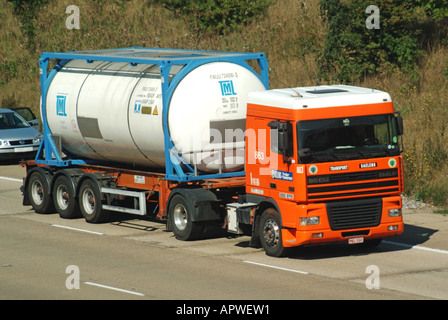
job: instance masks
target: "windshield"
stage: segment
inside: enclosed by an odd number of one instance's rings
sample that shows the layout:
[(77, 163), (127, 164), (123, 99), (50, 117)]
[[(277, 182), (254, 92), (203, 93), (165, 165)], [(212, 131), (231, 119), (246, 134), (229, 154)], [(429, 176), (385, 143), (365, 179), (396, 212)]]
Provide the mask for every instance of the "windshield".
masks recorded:
[(5, 129), (11, 129), (24, 128), (29, 127), (28, 123), (20, 116), (17, 113), (13, 112), (6, 112), (4, 113), (0, 113), (0, 130)]
[(400, 153), (397, 125), (393, 114), (386, 114), (382, 115), (374, 115), (358, 117), (347, 117), (331, 119), (300, 121), (297, 124), (299, 158), (302, 163), (328, 162), (335, 161), (359, 159), (397, 155)]

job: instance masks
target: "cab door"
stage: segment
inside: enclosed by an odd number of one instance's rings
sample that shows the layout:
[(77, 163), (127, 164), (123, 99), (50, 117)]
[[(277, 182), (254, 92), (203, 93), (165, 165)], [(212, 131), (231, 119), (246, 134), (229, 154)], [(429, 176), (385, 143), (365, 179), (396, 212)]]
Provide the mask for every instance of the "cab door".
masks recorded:
[(269, 187), (271, 191), (271, 196), (280, 200), (294, 200), (294, 170), (296, 166), (294, 158), (293, 137), (293, 127), (291, 122), (276, 120), (268, 123), (269, 130), (270, 150), (270, 164), (269, 162), (270, 176)]

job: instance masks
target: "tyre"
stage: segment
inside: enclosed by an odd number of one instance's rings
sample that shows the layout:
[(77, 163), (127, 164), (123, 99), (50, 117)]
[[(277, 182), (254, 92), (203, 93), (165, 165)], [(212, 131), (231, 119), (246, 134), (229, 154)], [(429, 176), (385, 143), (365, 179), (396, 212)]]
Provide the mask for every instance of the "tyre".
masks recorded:
[(90, 223), (99, 223), (104, 221), (105, 216), (104, 212), (102, 208), (102, 201), (101, 193), (96, 183), (90, 179), (85, 179), (82, 183), (79, 190), (79, 197), (78, 195), (79, 203), (79, 207), (82, 214), (86, 221)]
[(46, 214), (47, 213), (53, 213), (54, 211), (52, 196), (50, 191), (50, 187), (48, 183), (46, 178), (42, 172), (36, 171), (30, 175), (27, 187), (28, 198), (34, 210), (38, 213)]
[(79, 208), (78, 202), (76, 198), (76, 192), (73, 186), (73, 184), (70, 178), (66, 176), (62, 175), (62, 176), (57, 177), (53, 185), (53, 200), (54, 206), (56, 210), (59, 214), (61, 218), (67, 219), (71, 219), (80, 217), (81, 215)]
[(203, 233), (204, 229), (203, 224), (192, 221), (192, 216), (193, 206), (191, 202), (187, 200), (180, 194), (175, 194), (171, 200), (169, 206), (169, 221), (176, 239), (184, 241), (193, 240), (199, 238)]
[(259, 235), (260, 241), (267, 255), (277, 257), (285, 256), (289, 250), (284, 247), (282, 242), (281, 221), (279, 213), (275, 209), (269, 208), (264, 211), (261, 216), (259, 224)]

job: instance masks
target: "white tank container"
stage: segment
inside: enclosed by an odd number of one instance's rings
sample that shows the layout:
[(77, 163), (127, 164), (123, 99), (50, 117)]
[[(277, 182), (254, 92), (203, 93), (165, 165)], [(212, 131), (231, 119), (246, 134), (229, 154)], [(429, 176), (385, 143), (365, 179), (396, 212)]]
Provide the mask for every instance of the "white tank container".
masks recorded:
[[(133, 67), (128, 63), (96, 61), (89, 63), (84, 60), (72, 60), (56, 73), (49, 86), (46, 98), (46, 120), (52, 135), (61, 137), (63, 151), (74, 157), (158, 168), (165, 167), (162, 91), (162, 79), (158, 65), (139, 64)], [(246, 112), (246, 101), (249, 92), (265, 90), (264, 86), (257, 76), (250, 70), (237, 64), (228, 62), (215, 62), (203, 64), (191, 70), (179, 82), (171, 96), (168, 112), (168, 127), (171, 139), (184, 162), (192, 165), (197, 164), (197, 169), (207, 172), (217, 172), (223, 162), (222, 172), (230, 172), (242, 169), (244, 164), (244, 136)], [(172, 66), (170, 80), (181, 70), (182, 66)]]

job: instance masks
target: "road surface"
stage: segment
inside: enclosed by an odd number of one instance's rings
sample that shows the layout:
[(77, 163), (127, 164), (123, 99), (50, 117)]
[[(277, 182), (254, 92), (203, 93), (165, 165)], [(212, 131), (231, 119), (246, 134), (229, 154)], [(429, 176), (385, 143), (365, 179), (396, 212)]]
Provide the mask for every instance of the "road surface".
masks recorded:
[(177, 241), (170, 232), (165, 232), (165, 224), (132, 216), (117, 216), (112, 221), (101, 224), (88, 224), (83, 219), (65, 220), (54, 214), (43, 215), (34, 213), (31, 207), (22, 205), (22, 198), (19, 190), (25, 169), (14, 163), (0, 165), (0, 299), (58, 299), (115, 299), (178, 300), (168, 313), (209, 312), (226, 312), (228, 305), (223, 303), (224, 309), (193, 309), (186, 300), (218, 300), (222, 301), (249, 300), (268, 308), (266, 300), (331, 299), (403, 299), (407, 300), (448, 299), (448, 217), (422, 210), (405, 210), (404, 217), (406, 225), (404, 235), (387, 239), (374, 250), (345, 245), (299, 248), (286, 258), (267, 257), (262, 250), (248, 247), (249, 237), (235, 237), (222, 233), (210, 239), (186, 242)]

